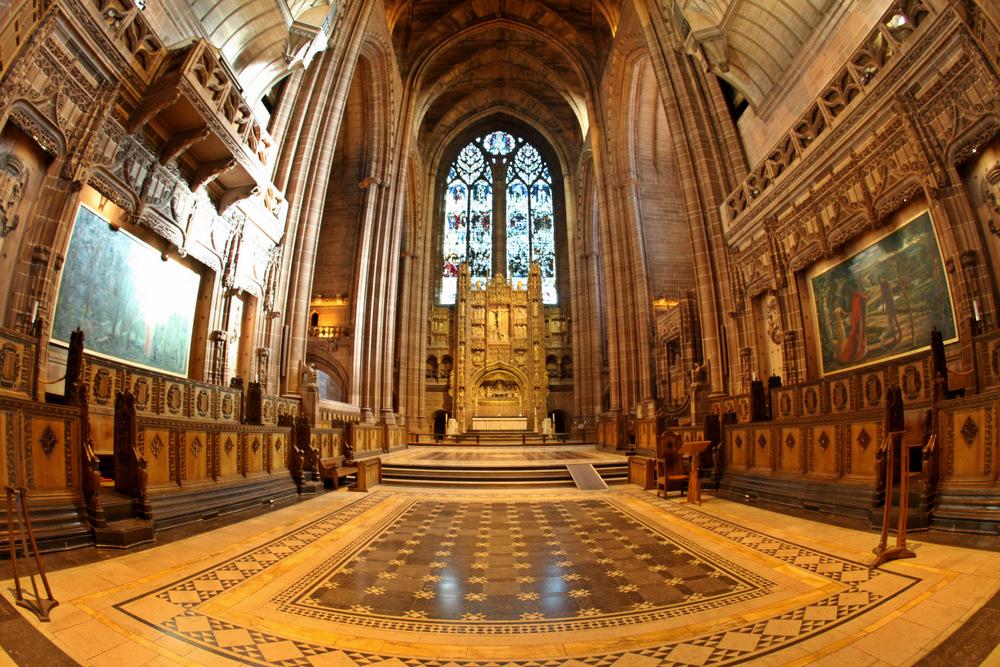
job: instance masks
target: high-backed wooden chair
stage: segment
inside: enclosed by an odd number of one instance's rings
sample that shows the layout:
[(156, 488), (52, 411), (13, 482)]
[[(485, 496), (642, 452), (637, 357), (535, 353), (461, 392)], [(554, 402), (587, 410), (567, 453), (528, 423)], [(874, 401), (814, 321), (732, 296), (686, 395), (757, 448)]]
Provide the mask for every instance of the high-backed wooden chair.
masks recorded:
[(674, 490), (683, 492), (688, 482), (688, 473), (684, 459), (678, 452), (683, 443), (680, 437), (670, 432), (663, 432), (657, 436), (657, 451), (656, 466), (657, 476), (656, 483), (658, 496), (666, 497), (669, 492)]

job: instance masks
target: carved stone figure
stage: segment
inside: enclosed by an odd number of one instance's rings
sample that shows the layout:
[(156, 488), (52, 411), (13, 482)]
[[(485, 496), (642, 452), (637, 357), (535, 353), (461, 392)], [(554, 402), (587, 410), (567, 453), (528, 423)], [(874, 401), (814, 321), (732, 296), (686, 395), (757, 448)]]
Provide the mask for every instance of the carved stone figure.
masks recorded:
[(766, 326), (766, 332), (770, 340), (776, 344), (780, 344), (781, 340), (781, 325), (780, 316), (777, 299), (773, 296), (769, 296), (765, 302)]
[(310, 363), (300, 362), (300, 367), (299, 371), (300, 375), (300, 386), (313, 386), (318, 385), (318, 373), (314, 363)]
[(5, 238), (9, 233), (17, 228), (19, 220), (17, 213), (22, 197), (28, 183), (28, 172), (20, 159), (11, 153), (0, 155), (0, 238)]

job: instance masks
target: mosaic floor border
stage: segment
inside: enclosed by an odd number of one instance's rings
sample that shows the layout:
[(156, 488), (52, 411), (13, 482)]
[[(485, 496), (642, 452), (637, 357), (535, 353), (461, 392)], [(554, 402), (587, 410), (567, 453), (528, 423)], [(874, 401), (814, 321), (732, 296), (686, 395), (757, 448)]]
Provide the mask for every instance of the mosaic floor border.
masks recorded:
[[(152, 592), (114, 604), (113, 608), (149, 627), (162, 631), (181, 641), (246, 664), (309, 667), (320, 663), (316, 658), (335, 658), (344, 664), (371, 665), (392, 657), (411, 667), (515, 665), (519, 667), (579, 665), (610, 666), (627, 656), (643, 657), (649, 665), (723, 665), (754, 658), (791, 645), (828, 630), (886, 603), (918, 582), (918, 577), (878, 570), (869, 572), (867, 565), (721, 519), (702, 510), (668, 501), (635, 490), (606, 494), (609, 501), (622, 507), (638, 501), (733, 543), (837, 584), (838, 592), (819, 601), (724, 630), (639, 648), (549, 659), (457, 659), (451, 660), (349, 649), (277, 634), (200, 612), (199, 606), (242, 582), (266, 574), (270, 566), (380, 504), (388, 494), (373, 493), (256, 547), (191, 576), (182, 577)], [(152, 621), (129, 609), (134, 603), (151, 595), (178, 606), (184, 611), (166, 620)]]

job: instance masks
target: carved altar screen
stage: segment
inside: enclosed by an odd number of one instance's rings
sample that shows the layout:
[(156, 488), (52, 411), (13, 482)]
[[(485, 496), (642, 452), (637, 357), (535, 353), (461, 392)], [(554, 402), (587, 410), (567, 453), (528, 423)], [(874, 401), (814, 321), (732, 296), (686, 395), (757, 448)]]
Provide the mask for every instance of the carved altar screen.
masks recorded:
[(471, 280), (469, 268), (463, 264), (458, 273), (456, 303), (455, 364), (451, 392), (456, 418), (462, 431), (477, 430), (540, 430), (546, 411), (548, 392), (548, 377), (545, 367), (545, 341), (542, 274), (538, 266), (533, 263), (527, 277), (527, 284), (519, 280), (512, 285), (503, 275), (496, 275), (488, 282)]

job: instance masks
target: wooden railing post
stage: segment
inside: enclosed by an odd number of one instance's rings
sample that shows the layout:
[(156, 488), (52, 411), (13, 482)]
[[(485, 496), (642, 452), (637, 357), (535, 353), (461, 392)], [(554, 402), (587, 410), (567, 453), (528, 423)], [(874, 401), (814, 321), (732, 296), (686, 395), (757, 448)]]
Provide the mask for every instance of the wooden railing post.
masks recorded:
[(263, 422), (262, 418), (263, 412), (263, 393), (261, 383), (257, 382), (249, 382), (245, 392), (245, 400), (244, 423), (252, 425), (261, 425)]
[(141, 518), (151, 519), (148, 495), (148, 484), (147, 461), (137, 450), (138, 434), (135, 397), (129, 390), (122, 392), (117, 392), (115, 402), (114, 450), (115, 490), (133, 498), (136, 502), (137, 515)]

